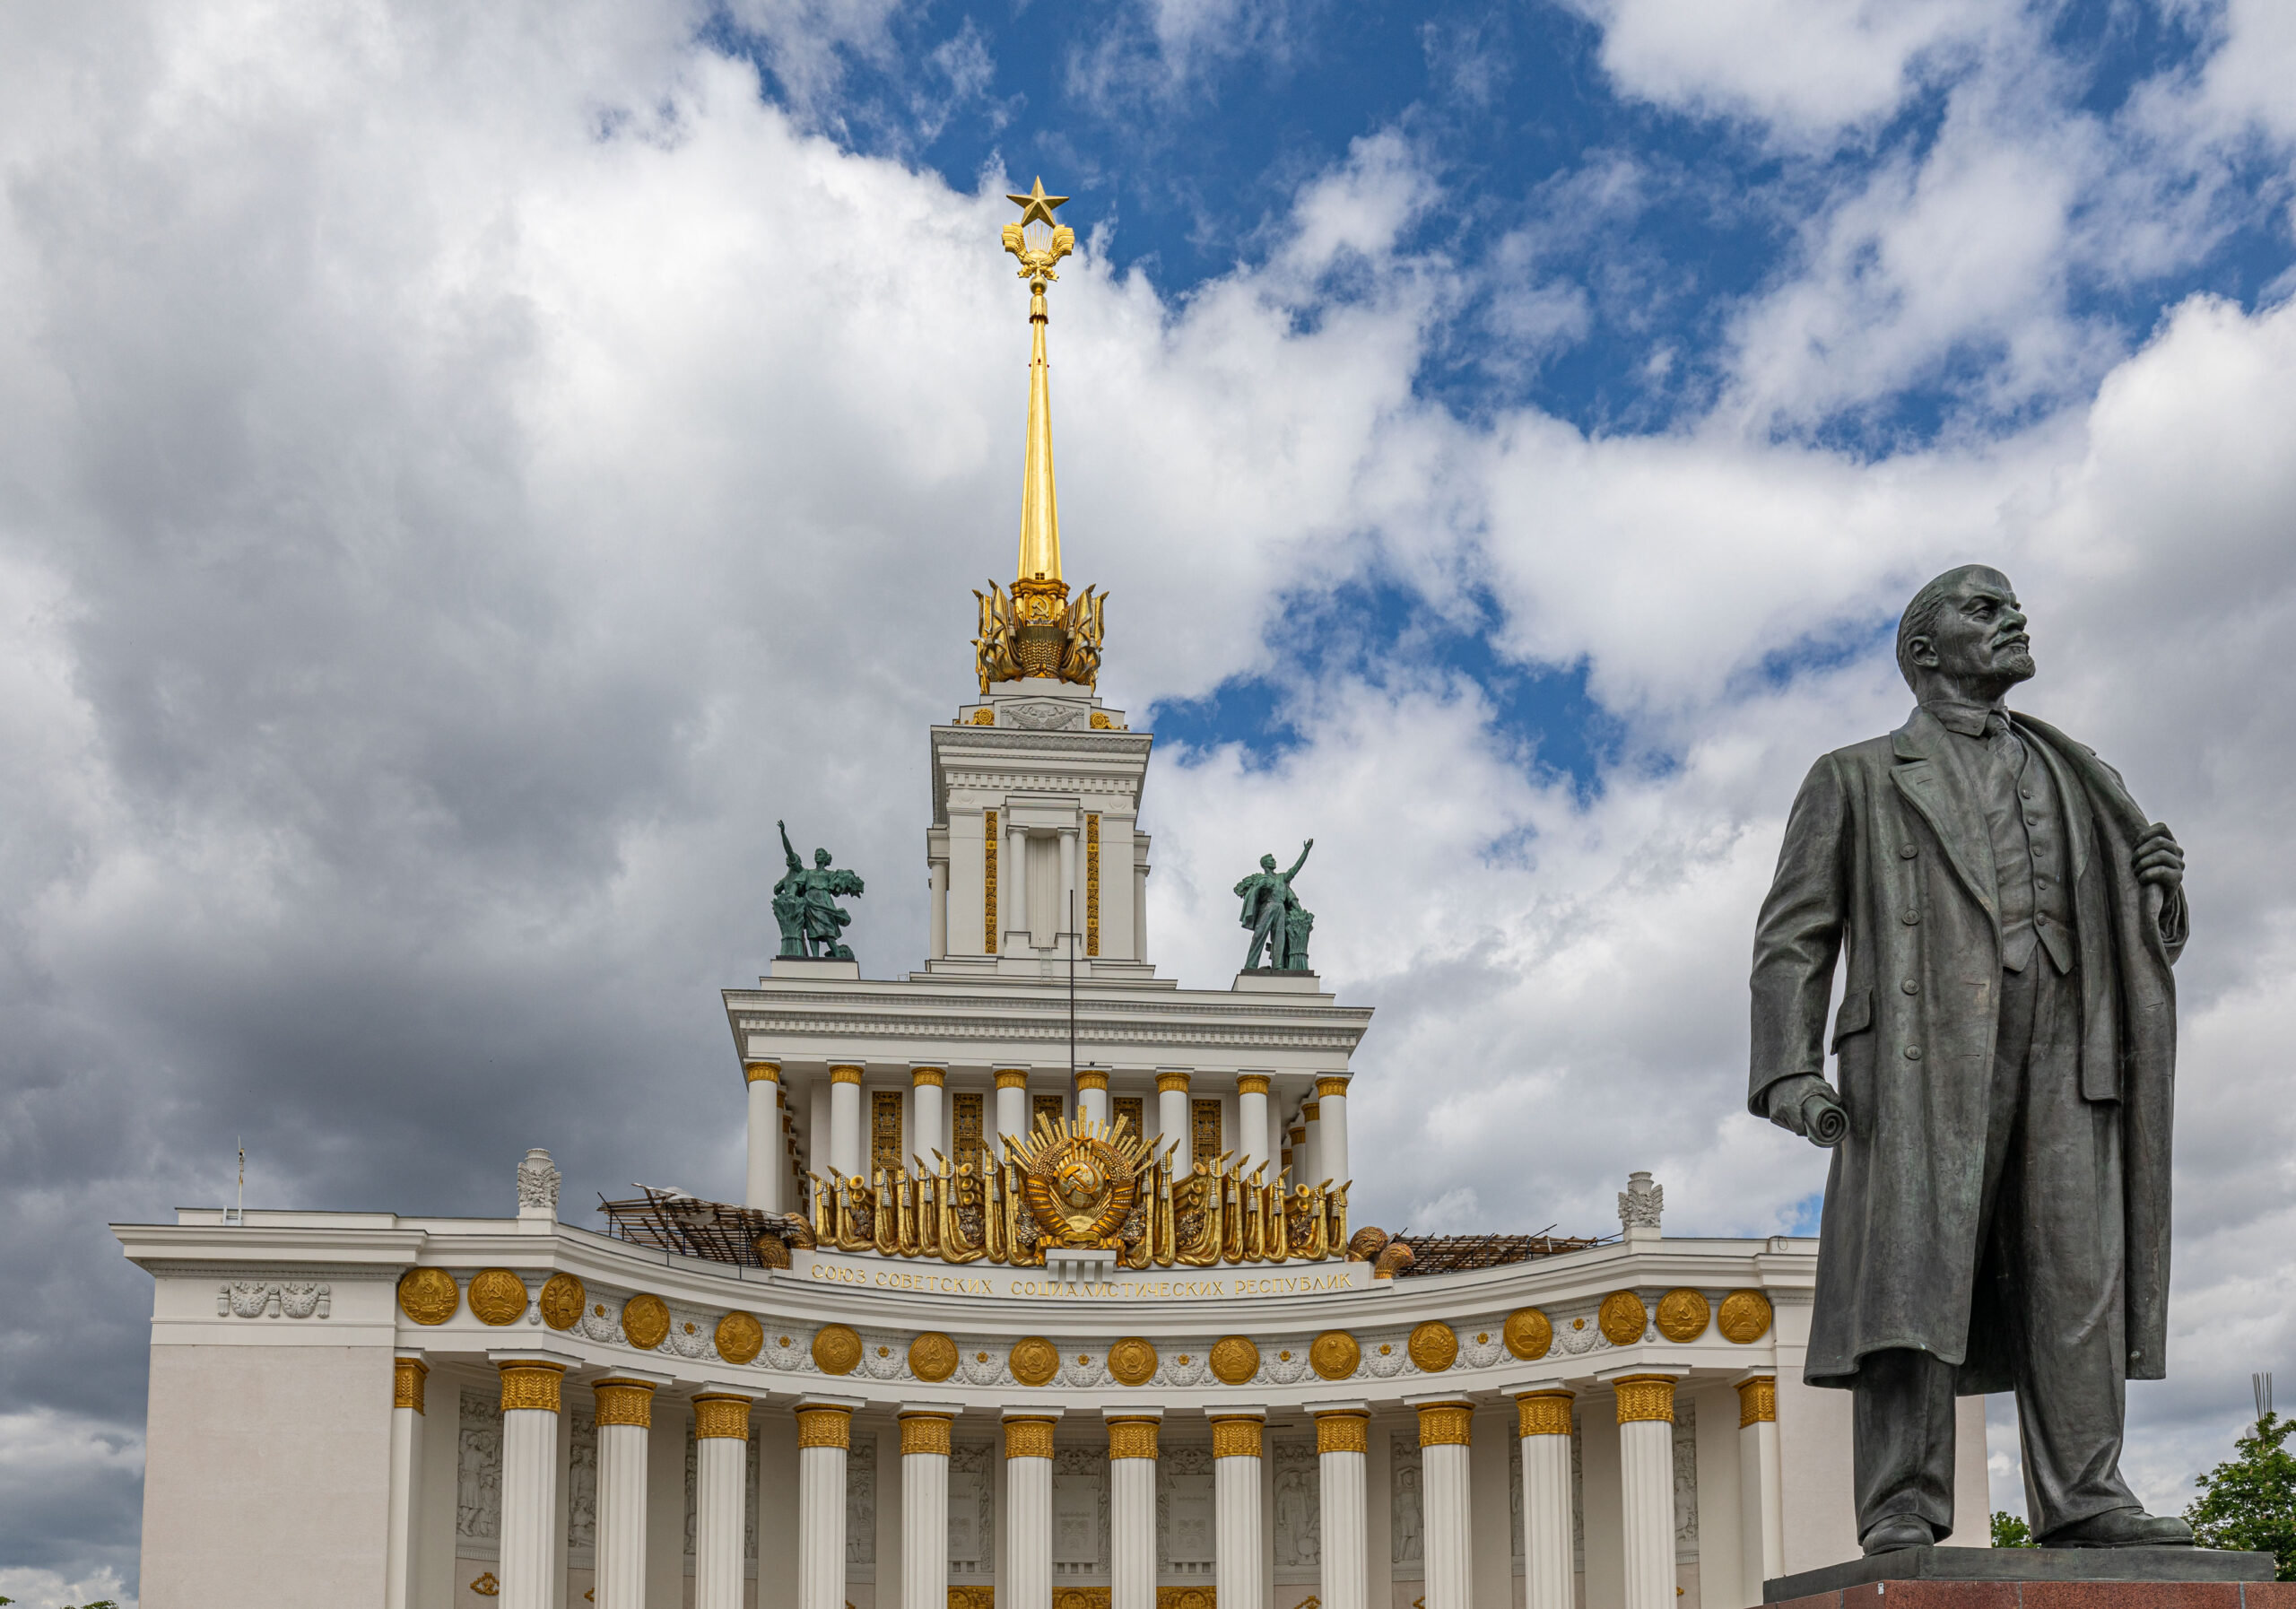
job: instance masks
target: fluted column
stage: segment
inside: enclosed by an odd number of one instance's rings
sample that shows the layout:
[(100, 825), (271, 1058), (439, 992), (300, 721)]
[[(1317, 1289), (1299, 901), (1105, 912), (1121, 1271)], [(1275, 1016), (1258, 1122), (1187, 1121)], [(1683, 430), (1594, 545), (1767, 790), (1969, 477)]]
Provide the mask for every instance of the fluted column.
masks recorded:
[(949, 882), (949, 863), (945, 858), (933, 859), (929, 865), (930, 896), (928, 934), (930, 960), (938, 961), (946, 958)]
[(1739, 1381), (1736, 1386), (1741, 1405), (1739, 1444), (1742, 1584), (1748, 1603), (1761, 1603), (1763, 1581), (1783, 1575), (1782, 1483), (1774, 1376), (1762, 1374)]
[(1320, 1597), (1323, 1609), (1368, 1609), (1368, 1535), (1367, 1505), (1368, 1403), (1349, 1403), (1314, 1407), (1319, 1458), (1321, 1562)]
[(798, 1609), (844, 1609), (846, 1596), (846, 1506), (847, 1466), (855, 1399), (806, 1398), (798, 1405), (799, 1490)]
[(1057, 929), (1061, 937), (1057, 941), (1065, 955), (1067, 948), (1067, 934), (1075, 935), (1076, 955), (1083, 955), (1083, 900), (1077, 871), (1078, 830), (1074, 827), (1063, 827), (1058, 831), (1058, 850), (1060, 880)]
[(499, 1581), (500, 1609), (551, 1609), (555, 1582), (557, 1545), (561, 1541), (557, 1522), (558, 1439), (563, 1363), (523, 1358), (499, 1359), (502, 1415)]
[(1157, 1074), (1158, 1118), (1161, 1139), (1166, 1142), (1178, 1141), (1178, 1148), (1172, 1156), (1175, 1179), (1185, 1178), (1193, 1164), (1190, 1100), (1191, 1075), (1186, 1071), (1161, 1071)]
[(1215, 1486), (1215, 1589), (1220, 1609), (1264, 1609), (1263, 1572), (1265, 1544), (1262, 1509), (1261, 1471), (1265, 1410), (1255, 1408), (1246, 1411), (1212, 1410)]
[(1670, 1609), (1675, 1601), (1674, 1530), (1673, 1469), (1674, 1377), (1663, 1374), (1636, 1373), (1614, 1379), (1620, 1448), (1624, 1590), (1623, 1609)]
[(1319, 1118), (1319, 1102), (1309, 1099), (1301, 1107), (1304, 1133), (1300, 1153), (1295, 1160), (1295, 1174), (1300, 1180), (1313, 1184), (1326, 1177), (1321, 1167), (1320, 1153), (1321, 1126)]
[(1110, 1489), (1111, 1609), (1157, 1609), (1157, 1573), (1155, 1497), (1160, 1411), (1107, 1410)]
[(693, 1399), (696, 1444), (696, 1559), (694, 1609), (743, 1609), (745, 1554), (746, 1474), (752, 1396), (707, 1389)]
[(1239, 1136), (1236, 1149), (1242, 1152), (1242, 1169), (1247, 1174), (1257, 1162), (1274, 1162), (1269, 1152), (1270, 1127), (1267, 1105), (1270, 1079), (1263, 1074), (1243, 1074), (1238, 1078)]
[(945, 1151), (944, 1103), (945, 1068), (921, 1065), (912, 1068), (911, 1154), (920, 1171), (934, 1171), (933, 1153), (936, 1149)]
[(385, 1581), (386, 1609), (408, 1609), (414, 1561), (414, 1516), (419, 1510), (427, 1363), (417, 1354), (395, 1357)]
[(839, 1178), (850, 1178), (862, 1173), (864, 1156), (864, 1137), (861, 1108), (862, 1066), (851, 1065), (831, 1065), (830, 1152), (831, 1167)]
[(1526, 1609), (1572, 1609), (1574, 1590), (1570, 1441), (1573, 1395), (1567, 1389), (1527, 1391), (1518, 1396), (1523, 1492), (1522, 1520), (1526, 1570)]
[(902, 1480), (901, 1609), (948, 1609), (948, 1483), (953, 1407), (904, 1405), (900, 1416)]
[(1108, 1072), (1102, 1069), (1084, 1068), (1077, 1071), (1074, 1081), (1077, 1114), (1080, 1118), (1101, 1125), (1109, 1123), (1110, 1111)]
[(1347, 1079), (1343, 1076), (1318, 1076), (1315, 1086), (1318, 1111), (1318, 1161), (1320, 1175), (1343, 1185), (1351, 1179), (1347, 1123)]
[(1053, 1432), (1057, 1412), (1007, 1409), (1004, 1421), (1006, 1465), (1006, 1545), (1004, 1564), (1012, 1596), (999, 1609), (1050, 1609), (1052, 1571), (1052, 1475)]
[(651, 1406), (655, 1390), (667, 1377), (616, 1375), (595, 1383), (596, 1440), (596, 1496), (595, 1609), (645, 1609), (648, 1514), (648, 1448), (651, 1436)]
[(1003, 948), (1004, 954), (1032, 952), (1036, 944), (1028, 894), (1027, 848), (1029, 836), (1024, 829), (1007, 825), (1005, 851), (1003, 858), (1007, 891), (1006, 902), (1000, 906), (1000, 921), (1004, 930)]
[(745, 1205), (775, 1213), (785, 1212), (782, 1184), (787, 1170), (779, 1108), (779, 1063), (755, 1059), (744, 1063), (747, 1099)]
[(1473, 1409), (1468, 1402), (1457, 1398), (1438, 1402), (1413, 1402), (1419, 1419), (1422, 1465), (1426, 1609), (1469, 1609), (1472, 1588), (1472, 1522), (1469, 1467)]
[(1027, 1068), (1001, 1068), (996, 1072), (995, 1118), (997, 1139), (992, 1140), (989, 1147), (993, 1164), (1001, 1162), (1004, 1154), (1000, 1137), (1025, 1138), (1030, 1127)]

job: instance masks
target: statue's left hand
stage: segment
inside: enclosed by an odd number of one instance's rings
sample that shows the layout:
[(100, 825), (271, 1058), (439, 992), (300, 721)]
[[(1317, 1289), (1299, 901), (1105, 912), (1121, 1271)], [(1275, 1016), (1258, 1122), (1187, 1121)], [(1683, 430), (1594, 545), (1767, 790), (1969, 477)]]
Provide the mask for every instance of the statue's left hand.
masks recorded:
[(2180, 886), (2184, 873), (2184, 855), (2167, 825), (2156, 822), (2146, 828), (2137, 842), (2133, 856), (2134, 867), (2141, 882), (2160, 887), (2165, 895), (2173, 894)]

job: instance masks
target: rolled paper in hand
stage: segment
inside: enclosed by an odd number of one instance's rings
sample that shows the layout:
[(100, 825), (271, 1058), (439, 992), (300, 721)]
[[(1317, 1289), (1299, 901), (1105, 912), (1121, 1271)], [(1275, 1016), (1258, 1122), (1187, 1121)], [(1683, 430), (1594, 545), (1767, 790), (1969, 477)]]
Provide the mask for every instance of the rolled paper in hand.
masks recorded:
[(1847, 1137), (1848, 1121), (1846, 1111), (1829, 1092), (1813, 1092), (1803, 1102), (1802, 1111), (1806, 1135), (1815, 1145), (1829, 1148), (1838, 1145)]

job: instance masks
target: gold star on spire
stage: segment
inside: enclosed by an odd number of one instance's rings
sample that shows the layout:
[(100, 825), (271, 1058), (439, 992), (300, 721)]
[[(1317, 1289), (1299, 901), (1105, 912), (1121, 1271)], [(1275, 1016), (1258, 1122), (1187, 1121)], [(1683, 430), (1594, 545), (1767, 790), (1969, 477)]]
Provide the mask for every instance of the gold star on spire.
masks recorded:
[(1047, 196), (1039, 175), (1035, 178), (1031, 192), (1027, 194), (1008, 194), (1008, 200), (1023, 207), (1021, 222), (1023, 227), (1030, 223), (1040, 221), (1049, 226), (1055, 222), (1054, 211), (1070, 198), (1065, 196)]

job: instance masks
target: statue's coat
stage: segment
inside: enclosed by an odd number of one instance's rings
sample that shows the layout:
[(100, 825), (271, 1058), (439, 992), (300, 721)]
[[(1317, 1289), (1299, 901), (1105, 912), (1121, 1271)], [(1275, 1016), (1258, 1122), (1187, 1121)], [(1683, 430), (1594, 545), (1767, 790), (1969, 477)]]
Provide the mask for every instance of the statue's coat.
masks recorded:
[[(1828, 753), (1813, 769), (1797, 796), (1756, 937), (1752, 974), (1752, 1110), (1766, 1116), (1765, 1090), (1779, 1078), (1824, 1070), (1824, 1020), (1838, 951), (1848, 947), (1847, 983), (1831, 1043), (1850, 1133), (1832, 1156), (1805, 1376), (1812, 1385), (1849, 1387), (1863, 1355), (1884, 1348), (1920, 1348), (1956, 1364), (1962, 1395), (2011, 1390), (2008, 1331), (1980, 1284), (1979, 1199), (2002, 970), (1992, 853), (1976, 786), (1955, 740), (1918, 708), (1899, 732)], [(2049, 726), (2018, 714), (2014, 730), (2052, 772), (2067, 817), (2082, 1005), (2081, 1088), (2086, 1099), (2119, 1104), (2124, 1199), (2095, 1205), (2126, 1215), (2126, 1377), (2164, 1376), (2175, 1033), (2173, 963), (2186, 939), (2185, 899), (2139, 882), (2131, 860), (2146, 821), (2113, 769)], [(2029, 965), (2051, 964), (2038, 947)]]

